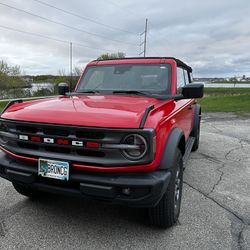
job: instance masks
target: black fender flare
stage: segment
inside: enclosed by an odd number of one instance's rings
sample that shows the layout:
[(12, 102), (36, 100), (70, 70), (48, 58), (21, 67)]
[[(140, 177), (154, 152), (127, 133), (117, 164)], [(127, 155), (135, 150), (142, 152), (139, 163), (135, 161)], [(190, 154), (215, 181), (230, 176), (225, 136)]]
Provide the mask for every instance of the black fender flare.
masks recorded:
[(200, 123), (201, 115), (201, 106), (198, 104), (196, 104), (195, 107), (194, 116), (194, 120), (193, 127), (192, 131), (190, 135), (193, 136), (195, 136), (195, 130), (196, 132), (198, 128)]
[[(170, 133), (165, 144), (163, 153), (162, 158), (160, 164), (158, 168), (160, 170), (166, 170), (166, 169), (170, 170), (174, 167), (174, 163), (176, 156), (176, 151), (178, 148), (181, 141), (184, 137), (184, 142), (182, 141), (184, 147), (182, 151), (184, 150), (185, 152), (185, 139), (183, 131), (182, 131), (178, 128), (173, 128)], [(182, 154), (184, 153), (183, 151)]]

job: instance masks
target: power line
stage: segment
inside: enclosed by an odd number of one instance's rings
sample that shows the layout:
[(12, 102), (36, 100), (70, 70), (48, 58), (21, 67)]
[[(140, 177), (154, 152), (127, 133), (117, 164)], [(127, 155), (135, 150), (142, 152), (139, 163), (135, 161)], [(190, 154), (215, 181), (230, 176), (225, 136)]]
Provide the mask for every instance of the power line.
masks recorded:
[(64, 27), (84, 33), (92, 36), (101, 37), (101, 38), (115, 42), (131, 45), (135, 46), (139, 46), (136, 44), (130, 43), (117, 40), (111, 39), (107, 37), (93, 33), (80, 29), (68, 25), (60, 22), (54, 21), (50, 19), (43, 17), (39, 15), (34, 14), (30, 12), (26, 11), (25, 10), (14, 7), (0, 2), (0, 5), (25, 13), (30, 15), (47, 21)]
[[(28, 35), (34, 36), (46, 39), (51, 40), (62, 43), (66, 44), (70, 44), (70, 42), (68, 41), (55, 38), (50, 37), (45, 35), (29, 32), (21, 30), (6, 26), (2, 25), (0, 25), (0, 29), (1, 28), (21, 33)], [(75, 42), (72, 43), (76, 46), (83, 47), (90, 49), (102, 51), (116, 52), (118, 51), (108, 49), (104, 49), (92, 47), (87, 45)]]
[(130, 8), (128, 11), (128, 9), (121, 6), (115, 2), (114, 2), (110, 0), (107, 0), (105, 1), (114, 6), (115, 6), (115, 7), (127, 12), (131, 13), (130, 14), (136, 15), (139, 13), (135, 13), (135, 12), (130, 10)]
[(85, 16), (79, 15), (70, 11), (68, 11), (64, 9), (58, 7), (44, 2), (39, 0), (31, 0), (37, 2), (41, 4), (57, 10), (72, 16), (77, 17), (81, 19), (86, 20), (93, 23), (103, 26), (110, 29), (115, 30), (126, 33), (137, 35), (137, 33), (121, 29), (117, 27), (112, 26), (98, 21)]

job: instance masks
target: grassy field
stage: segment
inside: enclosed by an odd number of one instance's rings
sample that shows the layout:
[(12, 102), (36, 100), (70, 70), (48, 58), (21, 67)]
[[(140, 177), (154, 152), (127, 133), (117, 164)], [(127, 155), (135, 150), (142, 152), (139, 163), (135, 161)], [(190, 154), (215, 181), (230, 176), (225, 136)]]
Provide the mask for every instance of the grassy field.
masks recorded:
[(219, 88), (206, 88), (205, 90), (205, 94), (204, 98), (200, 99), (199, 102), (202, 106), (202, 111), (205, 112), (250, 112), (250, 89), (246, 88), (235, 88), (231, 89)]
[[(250, 112), (250, 88), (234, 88), (230, 89), (222, 88), (206, 88), (205, 91), (205, 96), (201, 99), (197, 101), (202, 105), (202, 111), (205, 112), (238, 112), (236, 113), (243, 112)], [(0, 102), (0, 111), (4, 108), (7, 103), (8, 102)]]
[(4, 107), (5, 107), (8, 102), (0, 102), (0, 113), (1, 111)]

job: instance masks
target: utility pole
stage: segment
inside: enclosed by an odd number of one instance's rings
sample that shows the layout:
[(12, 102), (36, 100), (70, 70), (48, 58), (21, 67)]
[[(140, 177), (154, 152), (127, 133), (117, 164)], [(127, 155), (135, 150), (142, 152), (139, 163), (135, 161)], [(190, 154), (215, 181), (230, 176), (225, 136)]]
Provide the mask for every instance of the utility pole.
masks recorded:
[(147, 43), (147, 39), (148, 23), (148, 19), (146, 18), (145, 28), (144, 32), (143, 32), (139, 35), (142, 36), (144, 35), (144, 41), (139, 45), (142, 46), (143, 44), (143, 51), (138, 54), (141, 55), (143, 54), (144, 57), (146, 57)]
[(70, 42), (70, 85), (69, 90), (71, 93), (72, 87), (72, 82), (73, 76), (72, 69), (73, 67), (72, 66), (73, 58), (72, 60), (73, 55), (72, 50), (72, 42)]

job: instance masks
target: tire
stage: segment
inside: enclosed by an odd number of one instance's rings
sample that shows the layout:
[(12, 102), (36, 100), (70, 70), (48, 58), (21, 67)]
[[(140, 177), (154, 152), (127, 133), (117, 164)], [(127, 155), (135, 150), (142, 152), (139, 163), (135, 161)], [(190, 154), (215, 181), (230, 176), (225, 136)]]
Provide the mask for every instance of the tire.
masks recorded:
[(39, 196), (40, 194), (40, 192), (33, 189), (27, 186), (14, 182), (12, 182), (13, 186), (18, 193), (20, 193), (20, 194), (30, 198), (34, 198)]
[(150, 223), (155, 226), (163, 228), (167, 228), (173, 226), (177, 221), (179, 217), (180, 212), (182, 192), (183, 180), (183, 166), (182, 155), (179, 148), (176, 153), (175, 166), (173, 167), (171, 179), (165, 194), (164, 194), (162, 198), (156, 206), (148, 209)]
[(195, 138), (195, 140), (192, 148), (192, 152), (197, 151), (197, 150), (199, 147), (200, 131), (200, 116), (199, 114), (198, 123), (196, 126), (195, 125), (191, 133), (191, 136)]

